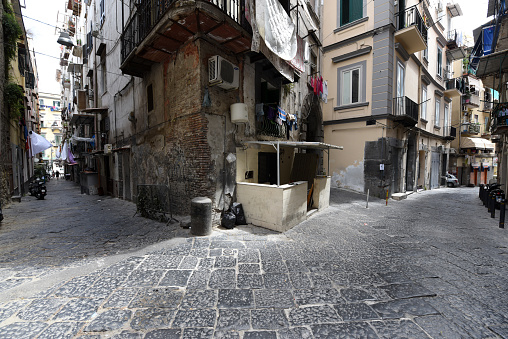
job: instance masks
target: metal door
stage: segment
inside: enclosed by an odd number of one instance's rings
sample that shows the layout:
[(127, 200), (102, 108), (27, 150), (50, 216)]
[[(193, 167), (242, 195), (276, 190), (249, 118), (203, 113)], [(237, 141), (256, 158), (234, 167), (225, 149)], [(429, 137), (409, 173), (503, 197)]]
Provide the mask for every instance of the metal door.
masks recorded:
[(439, 186), (440, 172), (440, 153), (436, 152), (431, 152), (431, 184), (430, 182), (431, 189), (440, 187)]

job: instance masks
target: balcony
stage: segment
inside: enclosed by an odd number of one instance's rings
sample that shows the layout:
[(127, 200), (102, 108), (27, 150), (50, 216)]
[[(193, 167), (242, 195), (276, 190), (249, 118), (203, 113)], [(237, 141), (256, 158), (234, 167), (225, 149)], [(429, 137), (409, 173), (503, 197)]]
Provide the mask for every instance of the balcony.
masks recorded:
[(427, 49), (427, 28), (416, 6), (416, 5), (397, 13), (395, 17), (396, 27), (395, 37), (396, 41), (400, 43), (409, 54), (410, 54)]
[(463, 89), (463, 85), (462, 78), (455, 78), (453, 79), (447, 80), (445, 83), (445, 95), (450, 98), (456, 97), (460, 97), (462, 94)]
[(468, 93), (465, 94), (463, 98), (463, 105), (464, 105), (468, 108), (478, 108), (480, 105), (480, 99), (479, 94), (476, 90), (476, 92)]
[(446, 53), (447, 57), (450, 61), (462, 59), (466, 57), (466, 53), (462, 46), (462, 35), (455, 30), (448, 31), (447, 40), (447, 49)]
[(398, 97), (393, 99), (393, 113), (394, 117), (393, 120), (401, 122), (405, 126), (407, 127), (416, 125), (418, 118), (418, 104), (413, 101), (407, 97)]
[(121, 70), (126, 74), (142, 77), (144, 72), (150, 69), (152, 64), (166, 60), (191, 38), (197, 35), (205, 37), (218, 43), (233, 53), (240, 53), (250, 50), (251, 44), (251, 29), (244, 15), (244, 0), (197, 0), (190, 2), (181, 2), (174, 0), (162, 0), (158, 1), (140, 0), (133, 15), (125, 26), (121, 38)]
[(263, 116), (261, 120), (256, 121), (256, 134), (259, 136), (266, 136), (285, 139), (287, 135), (286, 129), (284, 125), (280, 125), (264, 116)]
[(463, 129), (461, 134), (464, 135), (476, 135), (481, 133), (481, 125), (478, 123), (466, 123), (464, 124), (463, 125)]
[(492, 113), (491, 128), (491, 134), (504, 134), (508, 133), (508, 103), (506, 102), (497, 104)]
[(446, 141), (447, 140), (454, 140), (456, 137), (456, 128), (451, 126), (445, 126), (443, 129), (443, 135)]

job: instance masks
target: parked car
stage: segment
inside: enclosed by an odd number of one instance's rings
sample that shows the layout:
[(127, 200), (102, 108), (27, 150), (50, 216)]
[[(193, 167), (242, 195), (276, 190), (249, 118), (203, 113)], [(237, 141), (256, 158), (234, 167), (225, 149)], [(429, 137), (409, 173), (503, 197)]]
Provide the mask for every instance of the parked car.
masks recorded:
[(450, 174), (446, 174), (446, 182), (448, 187), (455, 187), (459, 186), (459, 184), (458, 180), (454, 175)]

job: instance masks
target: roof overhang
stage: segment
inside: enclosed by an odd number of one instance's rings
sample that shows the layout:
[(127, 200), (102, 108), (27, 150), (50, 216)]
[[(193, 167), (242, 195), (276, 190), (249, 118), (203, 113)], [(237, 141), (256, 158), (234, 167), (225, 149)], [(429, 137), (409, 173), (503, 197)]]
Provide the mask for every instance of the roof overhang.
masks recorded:
[(98, 108), (88, 108), (80, 110), (80, 112), (85, 113), (95, 113), (95, 114), (107, 112), (108, 111), (108, 107), (102, 107)]
[(459, 4), (449, 4), (448, 3), (447, 8), (449, 11), (452, 18), (455, 17), (464, 15), (461, 9)]
[(95, 115), (91, 114), (88, 114), (74, 113), (72, 116), (70, 123), (72, 125), (78, 125), (85, 124), (89, 124), (94, 122)]
[(268, 145), (277, 148), (277, 146), (284, 147), (300, 148), (307, 149), (316, 149), (320, 150), (337, 149), (342, 150), (344, 146), (339, 146), (318, 142), (302, 142), (280, 141), (247, 141), (243, 144), (249, 144)]
[(487, 87), (494, 88), (496, 78), (499, 79), (501, 74), (508, 71), (508, 50), (502, 50), (504, 51), (497, 52), (481, 57), (477, 68), (476, 75), (477, 77), (482, 79), (483, 84)]

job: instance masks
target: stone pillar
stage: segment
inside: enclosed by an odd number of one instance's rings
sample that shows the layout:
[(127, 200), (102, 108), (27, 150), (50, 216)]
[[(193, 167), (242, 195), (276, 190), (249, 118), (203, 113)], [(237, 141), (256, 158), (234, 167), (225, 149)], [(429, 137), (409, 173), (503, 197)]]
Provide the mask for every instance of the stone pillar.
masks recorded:
[(199, 236), (205, 236), (211, 234), (212, 230), (212, 202), (210, 198), (204, 197), (197, 197), (191, 200), (191, 234)]

